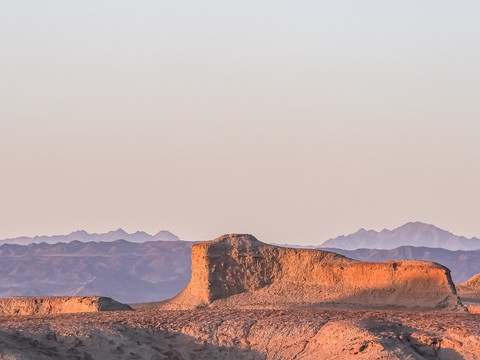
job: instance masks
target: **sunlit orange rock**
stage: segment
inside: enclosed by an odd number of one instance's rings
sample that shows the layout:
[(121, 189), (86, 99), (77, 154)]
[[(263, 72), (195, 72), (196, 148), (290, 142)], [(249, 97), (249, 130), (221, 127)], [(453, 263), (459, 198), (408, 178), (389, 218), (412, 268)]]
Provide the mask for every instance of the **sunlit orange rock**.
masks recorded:
[(462, 299), (462, 301), (467, 308), (470, 313), (480, 314), (480, 273), (471, 278), (467, 281), (456, 286), (459, 295)]
[(118, 302), (110, 298), (97, 296), (77, 297), (66, 297), (54, 296), (52, 297), (13, 297), (0, 299), (0, 315), (42, 315), (68, 313), (91, 312), (124, 310), (133, 310), (130, 306)]
[(334, 253), (320, 250), (287, 248), (269, 245), (261, 242), (251, 235), (242, 235), (233, 234), (222, 236), (214, 240), (195, 244), (192, 249), (192, 275), (190, 283), (181, 293), (163, 305), (164, 309), (188, 309), (200, 307), (267, 308), (280, 308), (326, 306), (373, 307), (387, 307), (452, 310), (464, 310), (455, 290), (449, 271), (446, 267), (435, 263), (422, 261), (399, 261), (380, 263), (371, 263), (356, 261)]

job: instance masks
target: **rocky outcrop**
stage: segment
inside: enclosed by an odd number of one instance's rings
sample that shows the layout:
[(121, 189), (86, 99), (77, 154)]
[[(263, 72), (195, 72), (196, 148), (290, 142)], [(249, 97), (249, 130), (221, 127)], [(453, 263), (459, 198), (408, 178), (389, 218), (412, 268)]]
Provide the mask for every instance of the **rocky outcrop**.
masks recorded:
[(480, 271), (480, 250), (472, 251), (453, 251), (440, 248), (419, 247), (407, 246), (403, 246), (391, 250), (373, 249), (364, 248), (355, 250), (347, 250), (327, 248), (320, 248), (320, 249), (334, 252), (359, 261), (378, 262), (405, 260), (421, 260), (435, 262), (446, 266), (451, 272), (452, 279), (455, 284), (465, 282)]
[(42, 315), (68, 313), (93, 312), (105, 311), (132, 310), (130, 306), (118, 302), (108, 297), (90, 296), (86, 297), (13, 297), (0, 299), (0, 315)]
[(470, 313), (480, 314), (480, 274), (477, 274), (467, 281), (456, 286), (459, 295)]
[(381, 263), (371, 263), (356, 261), (328, 251), (277, 247), (262, 243), (252, 236), (232, 234), (223, 236), (215, 240), (195, 244), (192, 248), (192, 275), (190, 283), (180, 294), (163, 304), (163, 309), (189, 309), (201, 307), (220, 308), (268, 308), (313, 307), (318, 305), (383, 307), (394, 307), (450, 310), (463, 309), (447, 268), (435, 263), (420, 261), (396, 261)]
[(458, 285), (457, 284), (457, 289), (463, 291), (480, 292), (480, 274), (477, 274), (471, 278), (467, 281)]

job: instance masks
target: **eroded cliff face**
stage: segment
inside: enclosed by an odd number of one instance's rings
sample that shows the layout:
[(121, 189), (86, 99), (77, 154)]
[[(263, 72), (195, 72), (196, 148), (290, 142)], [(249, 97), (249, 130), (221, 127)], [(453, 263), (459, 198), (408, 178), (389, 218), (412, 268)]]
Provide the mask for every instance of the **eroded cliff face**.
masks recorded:
[(89, 296), (87, 297), (18, 297), (4, 298), (0, 299), (0, 315), (40, 315), (70, 313), (91, 312), (125, 310), (133, 310), (129, 305), (122, 304), (108, 297)]
[(167, 309), (188, 309), (200, 307), (277, 308), (334, 304), (374, 307), (396, 307), (456, 310), (463, 308), (458, 298), (448, 269), (436, 263), (420, 261), (400, 261), (380, 263), (369, 263), (353, 260), (334, 253), (319, 250), (286, 248), (264, 244), (250, 235), (242, 235), (232, 234), (223, 236), (215, 240), (197, 244), (192, 247), (192, 278), (187, 287), (178, 295), (162, 306)]

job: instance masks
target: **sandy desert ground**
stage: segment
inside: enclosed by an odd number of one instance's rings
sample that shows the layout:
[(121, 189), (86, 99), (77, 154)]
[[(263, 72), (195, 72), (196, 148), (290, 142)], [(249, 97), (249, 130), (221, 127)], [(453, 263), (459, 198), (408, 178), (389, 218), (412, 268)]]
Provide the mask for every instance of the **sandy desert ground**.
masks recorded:
[(214, 310), (166, 311), (150, 310), (68, 314), (41, 316), (4, 316), (0, 318), (0, 359), (6, 360), (45, 359), (100, 359), (147, 359), (151, 360), (172, 359), (297, 359), (480, 359), (480, 315), (454, 312), (417, 312), (338, 310), (257, 310), (241, 311)]

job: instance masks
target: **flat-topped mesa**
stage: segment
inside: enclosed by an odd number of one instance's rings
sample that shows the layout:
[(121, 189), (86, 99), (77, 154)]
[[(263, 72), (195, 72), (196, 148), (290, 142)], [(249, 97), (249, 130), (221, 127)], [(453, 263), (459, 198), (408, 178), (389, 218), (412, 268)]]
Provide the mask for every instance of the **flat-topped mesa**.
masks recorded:
[(285, 308), (303, 306), (309, 307), (322, 304), (346, 304), (367, 307), (399, 307), (427, 309), (464, 310), (455, 290), (449, 271), (446, 267), (432, 262), (418, 261), (400, 261), (380, 263), (369, 263), (353, 260), (332, 252), (310, 249), (287, 248), (269, 245), (261, 242), (251, 235), (230, 234), (222, 236), (214, 240), (195, 244), (192, 248), (192, 274), (191, 281), (183, 291), (162, 305), (163, 309), (190, 309), (199, 307), (268, 308)]
[(0, 298), (0, 315), (42, 315), (68, 313), (91, 312), (129, 310), (134, 310), (128, 305), (120, 303), (110, 298), (97, 296), (75, 297), (70, 297), (52, 296), (50, 297), (20, 297)]

